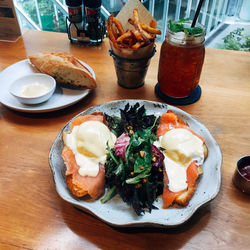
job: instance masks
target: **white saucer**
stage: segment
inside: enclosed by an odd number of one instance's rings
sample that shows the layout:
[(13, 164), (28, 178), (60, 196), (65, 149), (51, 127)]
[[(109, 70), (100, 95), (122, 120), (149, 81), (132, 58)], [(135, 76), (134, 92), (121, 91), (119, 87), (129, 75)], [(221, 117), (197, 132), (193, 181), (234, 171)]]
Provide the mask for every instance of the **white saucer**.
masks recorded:
[[(18, 111), (32, 113), (37, 113), (48, 112), (58, 110), (69, 106), (74, 104), (82, 99), (90, 93), (89, 89), (84, 90), (82, 89), (57, 84), (56, 90), (53, 95), (48, 101), (41, 104), (33, 105), (28, 105), (22, 104), (14, 97), (9, 93), (9, 88), (13, 81), (27, 74), (34, 73), (39, 73), (30, 63), (28, 59), (26, 59), (11, 65), (5, 69), (0, 73), (0, 102), (4, 105), (11, 109)], [(88, 68), (96, 80), (95, 74), (93, 70), (90, 66), (83, 62), (80, 62)]]

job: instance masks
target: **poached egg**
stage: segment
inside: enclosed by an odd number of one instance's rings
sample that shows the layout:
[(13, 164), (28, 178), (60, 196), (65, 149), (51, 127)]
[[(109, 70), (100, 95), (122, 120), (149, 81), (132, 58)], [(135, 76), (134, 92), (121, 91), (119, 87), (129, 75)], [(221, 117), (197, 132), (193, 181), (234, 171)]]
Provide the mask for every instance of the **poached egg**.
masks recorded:
[(204, 161), (204, 149), (202, 140), (187, 129), (181, 128), (176, 128), (170, 130), (163, 135), (159, 139), (159, 146), (163, 149), (165, 170), (169, 180), (168, 186), (170, 191), (175, 192), (184, 191), (187, 187), (187, 169), (192, 161), (196, 161), (196, 165), (202, 165)]
[(107, 151), (107, 144), (111, 148), (113, 148), (116, 140), (116, 136), (112, 133), (104, 123), (97, 121), (87, 121), (78, 126), (74, 126), (73, 130), (69, 133), (65, 134), (64, 140), (66, 145), (71, 149), (74, 154), (76, 162), (80, 168), (78, 171), (81, 176), (89, 176), (94, 177), (98, 175), (99, 169), (99, 163), (104, 164), (106, 159)]

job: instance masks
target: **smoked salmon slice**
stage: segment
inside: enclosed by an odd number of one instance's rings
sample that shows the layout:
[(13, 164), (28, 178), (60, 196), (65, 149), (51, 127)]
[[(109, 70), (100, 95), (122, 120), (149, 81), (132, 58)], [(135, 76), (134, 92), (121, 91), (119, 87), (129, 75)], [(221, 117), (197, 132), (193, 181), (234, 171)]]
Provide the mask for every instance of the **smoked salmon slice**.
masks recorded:
[(78, 126), (82, 124), (83, 122), (90, 121), (99, 121), (106, 124), (105, 122), (105, 118), (102, 112), (95, 112), (95, 113), (82, 116), (79, 116), (74, 119), (71, 123), (71, 130), (72, 130), (74, 126)]
[[(85, 176), (81, 176), (78, 171), (80, 168), (76, 162), (74, 154), (70, 148), (66, 146), (64, 146), (63, 150), (61, 155), (63, 159), (66, 166), (66, 182), (68, 187), (71, 191), (74, 196), (80, 197), (84, 196), (88, 194), (91, 198), (96, 199), (104, 192), (105, 186), (105, 170), (103, 165), (99, 163), (99, 171), (96, 177)], [(102, 112), (97, 112), (89, 115), (79, 116), (72, 121), (71, 126), (71, 131), (75, 125), (76, 126), (80, 125), (84, 122), (89, 121), (99, 121), (105, 123), (105, 118)]]
[(161, 116), (159, 125), (157, 130), (156, 135), (158, 138), (163, 135), (170, 130), (174, 128), (185, 128), (189, 129), (188, 125), (172, 111), (170, 110), (166, 112)]
[(187, 189), (179, 192), (173, 192), (169, 190), (168, 185), (168, 180), (167, 175), (165, 169), (164, 172), (164, 180), (163, 199), (163, 208), (166, 208), (170, 206), (174, 203), (177, 203), (178, 205), (185, 206), (187, 205), (192, 196), (195, 191), (196, 185), (196, 181), (199, 175), (198, 168), (199, 167), (195, 164), (195, 160), (188, 166), (187, 171), (187, 185), (188, 185)]
[(156, 135), (158, 138), (163, 135), (170, 130), (174, 128), (183, 128), (187, 129), (202, 140), (204, 143), (205, 139), (204, 138), (200, 136), (190, 129), (187, 123), (186, 123), (172, 111), (170, 110), (169, 110), (163, 114), (160, 119), (159, 125), (157, 129)]
[[(188, 185), (187, 189), (179, 192), (173, 192), (169, 190), (168, 185), (168, 177), (166, 173), (165, 166), (164, 167), (164, 178), (163, 199), (163, 208), (166, 208), (170, 206), (174, 203), (176, 203), (182, 206), (186, 206), (194, 193), (196, 188), (196, 181), (199, 175), (199, 167), (194, 160), (193, 162), (191, 162), (187, 169), (187, 185)], [(204, 143), (205, 139), (204, 138), (198, 135), (193, 131), (189, 128), (188, 124), (186, 123), (172, 111), (169, 110), (161, 116), (158, 128), (156, 134), (158, 138), (163, 135), (167, 132), (172, 129), (179, 128), (183, 128), (187, 129), (195, 135), (198, 136)]]

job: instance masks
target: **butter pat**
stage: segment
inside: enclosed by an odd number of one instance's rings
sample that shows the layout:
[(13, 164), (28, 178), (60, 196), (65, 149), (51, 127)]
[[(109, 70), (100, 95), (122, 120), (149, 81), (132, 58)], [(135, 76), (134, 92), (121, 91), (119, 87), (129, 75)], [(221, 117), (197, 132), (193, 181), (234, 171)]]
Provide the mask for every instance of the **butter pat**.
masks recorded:
[(30, 98), (37, 97), (41, 96), (45, 94), (49, 91), (49, 87), (47, 85), (38, 83), (39, 82), (35, 82), (24, 86), (21, 92), (21, 96)]

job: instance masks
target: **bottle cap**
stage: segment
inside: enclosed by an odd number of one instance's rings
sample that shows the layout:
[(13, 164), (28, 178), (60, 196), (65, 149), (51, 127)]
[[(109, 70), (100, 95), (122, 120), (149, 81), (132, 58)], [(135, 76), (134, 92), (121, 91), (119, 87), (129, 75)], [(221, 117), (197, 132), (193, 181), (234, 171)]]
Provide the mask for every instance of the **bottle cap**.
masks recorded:
[(84, 0), (84, 4), (86, 7), (93, 8), (97, 8), (101, 7), (102, 1), (100, 0)]
[(66, 0), (66, 5), (70, 7), (75, 7), (83, 5), (82, 4), (82, 0)]

